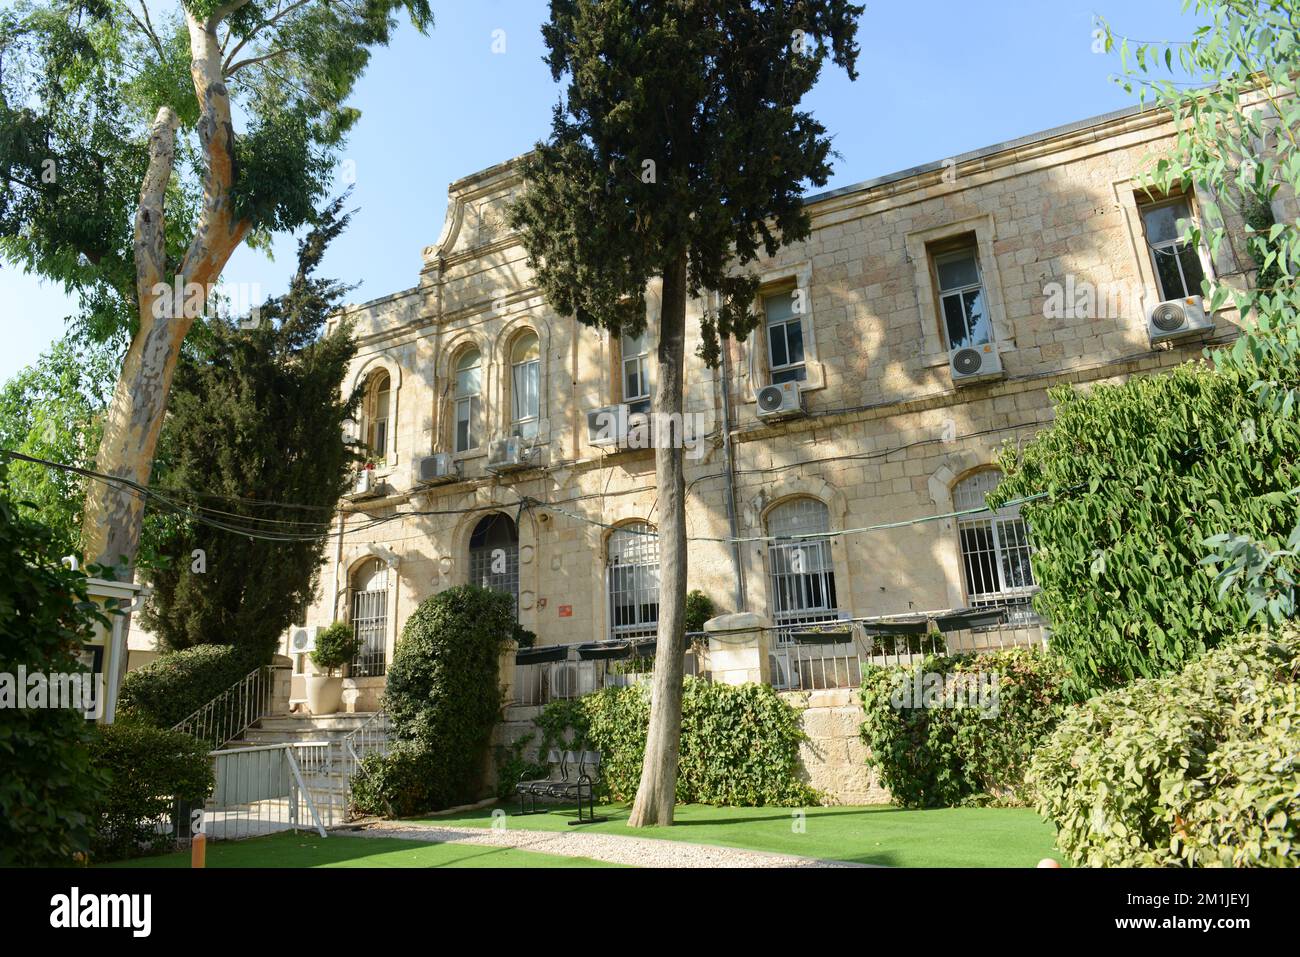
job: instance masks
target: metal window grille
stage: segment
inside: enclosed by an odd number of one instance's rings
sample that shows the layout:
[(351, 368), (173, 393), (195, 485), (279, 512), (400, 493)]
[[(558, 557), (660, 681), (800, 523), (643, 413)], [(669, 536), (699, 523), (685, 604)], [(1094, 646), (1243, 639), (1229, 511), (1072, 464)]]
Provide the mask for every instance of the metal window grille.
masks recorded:
[[(957, 522), (968, 601), (973, 606), (1006, 605), (1011, 623), (1034, 618), (1030, 599), (1037, 590), (1030, 562), (1032, 548), (1027, 526), (1019, 513), (1019, 505), (986, 514), (963, 517)], [(985, 470), (971, 476), (956, 486), (953, 492), (954, 506), (957, 511), (983, 507), (987, 493), (997, 486), (1003, 476), (999, 470)]]
[(518, 538), (514, 523), (508, 516), (497, 513), (480, 520), (471, 536), (469, 554), (469, 574), (470, 582), (483, 588), (510, 596), (514, 604), (515, 617), (518, 618), (519, 571)]
[(361, 640), (361, 648), (351, 666), (351, 674), (355, 677), (372, 677), (385, 675), (386, 669), (387, 602), (388, 594), (387, 568), (376, 558), (355, 576), (352, 606), (352, 623), (355, 633)]
[(639, 522), (614, 530), (609, 539), (607, 549), (607, 588), (609, 600), (611, 638), (619, 638), (654, 635), (657, 631), (659, 603), (659, 542), (657, 534), (649, 524)]
[[(789, 644), (789, 630), (803, 626), (839, 619), (833, 561), (829, 539), (799, 538), (793, 541), (773, 543), (768, 550), (770, 582), (778, 645)], [(775, 537), (817, 535), (829, 532), (829, 513), (824, 503), (811, 499), (797, 499), (776, 507), (768, 518), (768, 534)]]

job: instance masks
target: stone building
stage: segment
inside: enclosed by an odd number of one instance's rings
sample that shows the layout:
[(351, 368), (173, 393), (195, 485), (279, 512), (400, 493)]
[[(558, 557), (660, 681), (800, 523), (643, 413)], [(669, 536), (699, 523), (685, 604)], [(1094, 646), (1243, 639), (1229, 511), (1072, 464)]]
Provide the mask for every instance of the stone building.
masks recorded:
[[(1177, 244), (1176, 219), (1203, 215), (1199, 195), (1147, 196), (1136, 180), (1174, 136), (1164, 112), (1132, 109), (1091, 119), (808, 198), (812, 236), (758, 263), (765, 324), (745, 342), (731, 342), (718, 371), (694, 357), (702, 302), (689, 308), (686, 408), (697, 442), (687, 453), (690, 588), (704, 590), (721, 611), (750, 611), (781, 624), (1004, 603), (1030, 620), (1029, 542), (1016, 510), (835, 534), (977, 507), (997, 479), (994, 458), (1002, 444), (1024, 442), (1050, 420), (1049, 388), (1086, 386), (1171, 367), (1236, 334), (1235, 312), (1210, 315), (1202, 334), (1152, 342), (1147, 315), (1156, 303), (1196, 294), (1202, 273), (1236, 285), (1251, 282), (1254, 268), (1238, 221), (1218, 254)], [(346, 311), (361, 345), (348, 385), (365, 390), (357, 431), (375, 460), (345, 507), (307, 626), (351, 619), (369, 642), (350, 677), (344, 699), (354, 711), (373, 709), (403, 622), (421, 600), (449, 586), (476, 580), (517, 595), (519, 622), (547, 646), (653, 633), (657, 606), (656, 497), (653, 450), (593, 444), (588, 413), (620, 404), (642, 410), (657, 380), (652, 342), (657, 295), (650, 289), (650, 339), (621, 340), (553, 312), (532, 285), (523, 249), (506, 225), (505, 207), (522, 185), (514, 159), (452, 183), (443, 234), (425, 250), (418, 285)], [(787, 392), (791, 415), (759, 416), (759, 392), (774, 382)], [(825, 532), (827, 539), (768, 540)]]

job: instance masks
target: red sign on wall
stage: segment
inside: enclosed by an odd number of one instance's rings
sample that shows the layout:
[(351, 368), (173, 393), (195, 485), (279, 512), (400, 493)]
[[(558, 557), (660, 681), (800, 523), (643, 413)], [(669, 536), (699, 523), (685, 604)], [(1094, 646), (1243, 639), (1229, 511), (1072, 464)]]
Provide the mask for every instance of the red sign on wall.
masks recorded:
[(559, 605), (558, 608), (559, 617), (564, 618), (572, 617), (573, 613), (573, 609), (572, 605)]

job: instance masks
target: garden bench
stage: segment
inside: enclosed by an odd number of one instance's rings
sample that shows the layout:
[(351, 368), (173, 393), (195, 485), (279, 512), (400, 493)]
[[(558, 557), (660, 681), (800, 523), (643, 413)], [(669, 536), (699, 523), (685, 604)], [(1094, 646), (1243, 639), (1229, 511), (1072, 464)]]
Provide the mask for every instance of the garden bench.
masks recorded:
[[(515, 787), (520, 799), (520, 814), (541, 813), (544, 809), (538, 807), (538, 798), (576, 799), (578, 807), (578, 819), (569, 821), (570, 825), (586, 824), (604, 821), (604, 817), (596, 817), (594, 809), (594, 786), (600, 775), (601, 752), (593, 751), (574, 752), (551, 749), (546, 757), (550, 772), (549, 777), (527, 780), (521, 779)], [(584, 800), (586, 812), (584, 817)]]

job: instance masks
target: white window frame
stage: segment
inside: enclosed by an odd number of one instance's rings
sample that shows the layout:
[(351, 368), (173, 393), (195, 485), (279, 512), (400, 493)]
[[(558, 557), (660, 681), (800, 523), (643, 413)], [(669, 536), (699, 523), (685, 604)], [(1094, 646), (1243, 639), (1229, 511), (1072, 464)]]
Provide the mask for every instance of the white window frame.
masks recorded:
[[(453, 425), (453, 451), (458, 454), (477, 450), (481, 446), (478, 426), (481, 413), (482, 375), (483, 370), (482, 353), (476, 348), (470, 348), (458, 358), (454, 370), (455, 391)], [(477, 369), (478, 377), (477, 391), (462, 391), (460, 379), (462, 374)], [(465, 423), (465, 440), (462, 444), (461, 431), (461, 424)], [(471, 354), (475, 359), (474, 364), (465, 364)]]
[[(1198, 222), (1190, 197), (1180, 194), (1155, 201), (1138, 203), (1138, 217), (1142, 239), (1147, 246), (1157, 290), (1163, 302), (1201, 295), (1199, 284), (1194, 288), (1189, 286), (1181, 257), (1176, 254), (1180, 249), (1192, 245), (1181, 240), (1181, 232), (1172, 239), (1152, 243), (1147, 235), (1146, 213), (1165, 207), (1181, 206), (1186, 213), (1186, 217), (1179, 217), (1178, 221), (1187, 221), (1195, 227)], [(1171, 254), (1166, 250), (1171, 250), (1179, 273), (1179, 279), (1184, 291), (1181, 295), (1169, 295), (1170, 291), (1164, 288), (1158, 256)], [(1196, 245), (1197, 258), (1201, 265), (1203, 278), (1213, 279), (1212, 265), (1201, 244)]]
[(776, 627), (776, 646), (792, 645), (789, 633), (798, 627), (840, 620), (830, 528), (830, 510), (827, 504), (816, 498), (801, 496), (780, 503), (767, 513), (766, 526), (768, 536), (800, 536), (789, 541), (774, 541), (768, 544), (768, 581), (773, 622)]
[[(1021, 516), (1019, 504), (994, 511), (961, 516), (957, 520), (958, 542), (963, 593), (970, 607), (1009, 605), (1013, 622), (1037, 620), (1029, 601), (1040, 589), (1033, 578), (1032, 566), (1028, 564), (1033, 549), (1028, 526)], [(986, 495), (1001, 481), (1002, 473), (996, 469), (983, 469), (968, 475), (952, 486), (953, 511), (963, 511), (984, 506)], [(1030, 583), (1021, 585), (1008, 584), (1007, 569), (1012, 556), (1025, 563)], [(991, 590), (973, 591), (973, 565), (980, 569), (982, 579), (995, 579), (996, 587)], [(976, 550), (968, 548), (969, 541), (978, 534), (986, 535), (990, 547)]]
[[(972, 244), (961, 248), (934, 254), (933, 261), (940, 323), (943, 339), (950, 351), (957, 348), (951, 340), (945, 303), (950, 298), (956, 297), (962, 311), (963, 320), (968, 338), (962, 347), (974, 347), (997, 342), (997, 337), (977, 245)], [(945, 262), (970, 259), (975, 266), (976, 281), (949, 288), (943, 287), (939, 267)], [(966, 310), (966, 295), (971, 292), (978, 292), (985, 311), (985, 317), (989, 331), (988, 340), (981, 342), (973, 341), (971, 317)]]
[[(511, 391), (512, 433), (525, 438), (533, 438), (537, 436), (540, 419), (540, 393), (541, 381), (540, 340), (536, 333), (526, 332), (517, 337), (511, 349), (511, 372), (510, 387)], [(520, 348), (528, 339), (533, 342), (534, 357), (520, 360), (514, 359)], [(521, 409), (521, 397), (525, 395), (531, 395), (531, 408)], [(531, 377), (531, 390), (524, 389)]]
[[(639, 351), (633, 352), (628, 349), (629, 337), (626, 333), (620, 336), (620, 388), (622, 395), (622, 402), (630, 406), (637, 412), (648, 411), (652, 400), (653, 386), (650, 376), (648, 330), (643, 330), (640, 336), (641, 344)], [(631, 394), (628, 389), (629, 375), (629, 367), (633, 367), (641, 390), (636, 394)]]
[[(807, 291), (796, 287), (784, 292), (769, 293), (762, 295), (769, 378), (772, 384), (794, 381), (805, 383), (808, 379), (808, 347), (807, 328), (803, 321), (805, 311), (795, 310), (792, 302), (791, 316), (773, 321), (768, 310), (768, 304), (771, 300), (784, 296), (794, 300), (797, 296), (806, 303)], [(800, 332), (802, 359), (797, 362), (789, 362), (789, 328), (796, 324)], [(777, 364), (773, 350), (773, 336), (778, 330), (784, 342), (787, 362)]]

